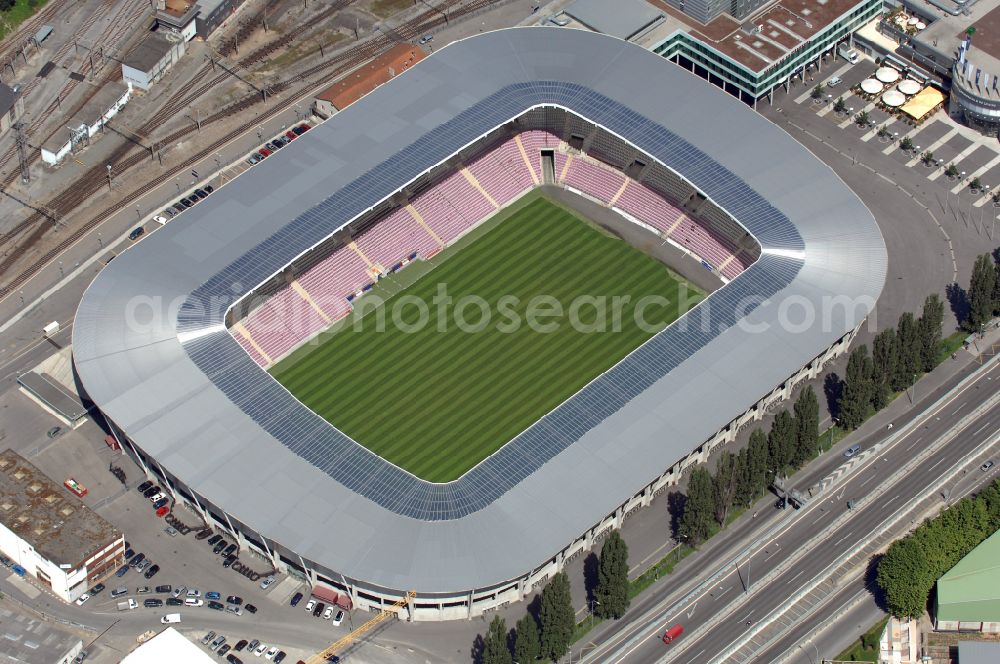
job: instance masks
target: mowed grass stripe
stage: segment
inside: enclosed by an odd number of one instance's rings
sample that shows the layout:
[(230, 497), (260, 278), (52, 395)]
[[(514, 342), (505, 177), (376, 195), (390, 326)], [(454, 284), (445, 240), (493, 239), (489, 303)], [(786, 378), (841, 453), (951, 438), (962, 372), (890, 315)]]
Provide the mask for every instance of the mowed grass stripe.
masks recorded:
[[(441, 262), (386, 303), (389, 310), (404, 294), (425, 301), (431, 310), (430, 325), (413, 334), (397, 328), (387, 314), (385, 332), (374, 329), (375, 313), (369, 313), (360, 332), (348, 326), (321, 339), (321, 344), (298, 351), (271, 369), (274, 376), (309, 407), (373, 451), (418, 476), (436, 482), (454, 480), (630, 352), (652, 334), (637, 326), (633, 318), (636, 300), (649, 294), (669, 298), (663, 319), (664, 325), (677, 316), (677, 281), (663, 265), (621, 241), (604, 234), (557, 205), (539, 197)], [(631, 296), (631, 302), (622, 309), (622, 330), (587, 333), (572, 329), (564, 315), (556, 332), (540, 334), (523, 323), (528, 300), (539, 294), (555, 296), (566, 312), (573, 299), (579, 295), (608, 296)], [(483, 331), (468, 334), (457, 327), (450, 310), (447, 331), (438, 332), (432, 300), (441, 282), (454, 299), (476, 294), (488, 303), (493, 319)], [(507, 294), (521, 299), (515, 310), (523, 325), (510, 334), (498, 330), (497, 301)], [(408, 306), (403, 323), (413, 323), (417, 309)]]

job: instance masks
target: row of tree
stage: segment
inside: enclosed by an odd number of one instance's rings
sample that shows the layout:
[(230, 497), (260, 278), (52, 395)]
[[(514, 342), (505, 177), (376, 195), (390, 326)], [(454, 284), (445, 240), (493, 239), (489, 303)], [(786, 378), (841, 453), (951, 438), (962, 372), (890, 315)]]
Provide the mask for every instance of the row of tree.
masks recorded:
[(715, 525), (724, 525), (732, 506), (748, 507), (761, 496), (777, 475), (785, 475), (815, 457), (819, 450), (819, 408), (815, 391), (808, 385), (800, 394), (794, 405), (794, 415), (785, 409), (777, 414), (767, 435), (759, 427), (751, 433), (748, 445), (735, 454), (727, 451), (720, 456), (714, 475), (700, 465), (692, 471), (678, 526), (679, 535), (694, 547), (709, 537)]
[[(540, 658), (557, 661), (567, 653), (571, 645), (576, 624), (570, 589), (570, 580), (565, 572), (559, 572), (551, 579), (542, 591), (537, 616), (530, 611), (517, 622), (515, 628), (508, 631), (505, 619), (499, 615), (494, 618), (481, 642), (476, 648), (479, 652), (476, 657), (482, 664), (526, 664)], [(597, 584), (593, 591), (593, 611), (597, 617), (619, 619), (624, 615), (630, 604), (628, 573), (628, 548), (618, 530), (612, 530), (604, 541), (599, 559)]]
[(968, 291), (968, 311), (962, 326), (970, 332), (979, 332), (984, 324), (988, 322), (993, 316), (1000, 314), (1000, 264), (996, 263), (990, 253), (978, 256), (973, 268)]
[(921, 317), (916, 320), (911, 312), (901, 314), (895, 329), (888, 328), (879, 333), (873, 341), (872, 354), (869, 356), (867, 345), (863, 344), (854, 349), (849, 358), (837, 406), (840, 426), (849, 430), (857, 428), (872, 411), (876, 412), (888, 405), (892, 394), (912, 386), (920, 374), (932, 370), (936, 365), (941, 348), (944, 305), (936, 293), (925, 298)]
[(984, 540), (1000, 528), (1000, 480), (985, 488), (974, 498), (964, 498), (935, 518), (926, 521), (911, 534), (893, 543), (878, 563), (876, 581), (884, 593), (887, 607), (892, 614), (901, 618), (921, 616), (926, 607), (930, 593), (937, 580)]

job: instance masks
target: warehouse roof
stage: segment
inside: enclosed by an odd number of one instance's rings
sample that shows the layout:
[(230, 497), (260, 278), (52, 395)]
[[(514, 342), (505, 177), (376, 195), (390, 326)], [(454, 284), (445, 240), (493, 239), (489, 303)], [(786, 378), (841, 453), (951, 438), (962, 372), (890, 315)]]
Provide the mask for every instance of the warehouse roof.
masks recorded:
[[(519, 28), (493, 32), (451, 44), (360, 100), (116, 258), (91, 284), (80, 305), (73, 330), (76, 367), (90, 397), (136, 444), (197, 493), (255, 531), (330, 571), (386, 588), (436, 592), (493, 587), (536, 568), (863, 321), (882, 289), (886, 270), (885, 244), (870, 212), (836, 175), (786, 134), (734, 98), (637, 46), (601, 34), (554, 28)], [(424, 482), (377, 457), (304, 407), (253, 362), (226, 331), (226, 308), (306, 251), (456, 152), (524, 111), (542, 105), (560, 105), (616, 133), (683, 175), (751, 231), (763, 247), (761, 258), (734, 281), (712, 294), (687, 317), (706, 314), (706, 324), (671, 326), (460, 479), (444, 485)], [(786, 296), (832, 314), (820, 324), (793, 329), (778, 324), (779, 306)], [(163, 307), (138, 316), (137, 302)]]
[(154, 68), (173, 48), (174, 44), (158, 33), (148, 33), (123, 60), (123, 64), (139, 71), (148, 72)]
[(8, 449), (0, 454), (0, 522), (28, 543), (44, 558), (57, 564), (78, 566), (122, 535), (119, 530), (84, 504), (64, 487), (51, 479), (14, 451)]
[(333, 85), (316, 95), (317, 99), (330, 101), (337, 110), (341, 110), (396, 76), (402, 73), (424, 58), (424, 53), (420, 48), (406, 43), (400, 43), (368, 64), (355, 70)]
[(954, 622), (1000, 622), (1000, 531), (988, 538), (962, 559), (937, 582), (937, 621)]

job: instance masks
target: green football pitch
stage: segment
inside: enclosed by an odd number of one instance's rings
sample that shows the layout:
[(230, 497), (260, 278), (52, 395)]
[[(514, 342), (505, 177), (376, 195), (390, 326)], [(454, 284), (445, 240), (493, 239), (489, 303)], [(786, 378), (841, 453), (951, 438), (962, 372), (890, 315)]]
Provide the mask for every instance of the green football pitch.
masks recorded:
[[(418, 262), (383, 280), (375, 292), (357, 301), (355, 315), (275, 365), (270, 373), (305, 405), (381, 457), (430, 482), (446, 482), (458, 478), (676, 318), (682, 297), (688, 305), (703, 296), (661, 263), (535, 193), (495, 217), (428, 263)], [(652, 302), (643, 311), (641, 326), (635, 315), (639, 301)], [(443, 303), (439, 288), (452, 298), (450, 306)], [(598, 303), (604, 299), (606, 315), (599, 315)], [(537, 316), (559, 310), (564, 314)], [(529, 325), (529, 313), (537, 314)]]

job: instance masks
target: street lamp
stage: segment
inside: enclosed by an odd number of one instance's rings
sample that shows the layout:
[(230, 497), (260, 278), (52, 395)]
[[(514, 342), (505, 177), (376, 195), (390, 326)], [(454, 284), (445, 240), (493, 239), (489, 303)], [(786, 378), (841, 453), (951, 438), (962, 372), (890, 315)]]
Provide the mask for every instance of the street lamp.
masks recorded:
[(591, 625), (592, 623), (594, 612), (594, 607), (600, 605), (599, 601), (595, 599), (589, 599), (589, 616), (588, 620)]

